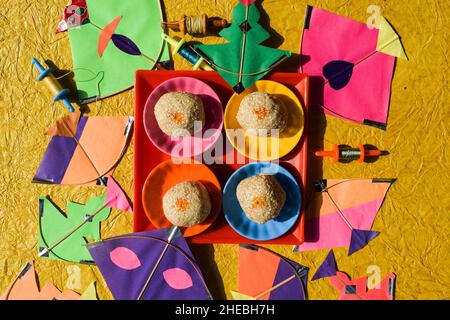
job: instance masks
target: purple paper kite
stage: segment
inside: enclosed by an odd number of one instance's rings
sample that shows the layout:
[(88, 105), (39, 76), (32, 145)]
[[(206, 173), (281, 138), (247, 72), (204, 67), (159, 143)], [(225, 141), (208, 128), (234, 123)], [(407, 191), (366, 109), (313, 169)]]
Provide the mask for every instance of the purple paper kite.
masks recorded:
[[(88, 245), (89, 250), (95, 262), (99, 268), (111, 292), (116, 300), (136, 300), (144, 289), (141, 300), (212, 300), (211, 295), (206, 285), (201, 272), (185, 240), (179, 231), (168, 244), (167, 240), (172, 229), (161, 229), (158, 230), (119, 236)], [(151, 276), (152, 271), (157, 264), (158, 259), (163, 256), (153, 275)], [(167, 245), (167, 251), (163, 252)]]

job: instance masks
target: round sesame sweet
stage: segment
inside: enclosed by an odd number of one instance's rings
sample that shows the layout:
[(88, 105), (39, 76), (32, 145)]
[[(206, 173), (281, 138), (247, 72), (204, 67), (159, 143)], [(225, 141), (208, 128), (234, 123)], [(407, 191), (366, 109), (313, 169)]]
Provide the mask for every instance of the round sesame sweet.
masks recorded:
[(211, 203), (208, 191), (207, 190), (202, 183), (195, 181), (185, 181), (174, 186), (167, 191), (163, 197), (163, 211), (167, 219), (174, 225), (181, 227), (189, 227), (200, 224), (207, 218), (211, 211)]
[(288, 116), (286, 108), (283, 102), (275, 96), (264, 92), (253, 92), (244, 97), (241, 102), (237, 113), (236, 118), (240, 125), (242, 127), (247, 130), (255, 130), (255, 133), (259, 135), (270, 135), (272, 134), (271, 130), (276, 130), (280, 133), (286, 128), (288, 120)]
[(260, 224), (263, 224), (270, 220), (275, 219), (279, 214), (286, 200), (286, 194), (285, 192), (274, 176), (266, 174), (260, 174), (242, 180), (237, 186), (236, 193), (237, 198), (242, 209), (249, 219)]
[(197, 131), (201, 130), (205, 123), (205, 115), (203, 103), (199, 96), (185, 92), (170, 92), (161, 96), (155, 106), (154, 112), (157, 123), (161, 130), (166, 134), (170, 136), (177, 137), (188, 136), (192, 135)]

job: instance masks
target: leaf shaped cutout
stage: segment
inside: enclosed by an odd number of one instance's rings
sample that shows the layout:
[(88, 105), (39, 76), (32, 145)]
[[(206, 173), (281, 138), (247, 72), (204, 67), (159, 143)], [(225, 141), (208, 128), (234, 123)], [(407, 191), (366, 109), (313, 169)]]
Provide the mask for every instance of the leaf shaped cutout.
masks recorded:
[(323, 68), (323, 75), (328, 81), (331, 87), (335, 90), (339, 90), (344, 88), (349, 82), (352, 76), (354, 64), (346, 61), (340, 60), (333, 60), (325, 65)]
[(132, 40), (127, 37), (123, 35), (117, 34), (113, 34), (111, 38), (116, 47), (122, 51), (128, 54), (133, 55), (141, 55), (141, 52), (137, 46)]
[(184, 270), (180, 268), (171, 268), (173, 269), (168, 269), (163, 272), (163, 276), (165, 280), (170, 287), (174, 289), (179, 290), (187, 289), (193, 286), (193, 282), (191, 276)]
[(131, 250), (125, 247), (117, 247), (110, 252), (110, 258), (113, 263), (120, 268), (126, 270), (133, 270), (138, 268), (142, 265), (139, 259), (135, 253)]
[(107, 25), (104, 28), (100, 33), (98, 41), (98, 54), (101, 58), (108, 44), (114, 34), (115, 31), (123, 16), (119, 16), (112, 21)]

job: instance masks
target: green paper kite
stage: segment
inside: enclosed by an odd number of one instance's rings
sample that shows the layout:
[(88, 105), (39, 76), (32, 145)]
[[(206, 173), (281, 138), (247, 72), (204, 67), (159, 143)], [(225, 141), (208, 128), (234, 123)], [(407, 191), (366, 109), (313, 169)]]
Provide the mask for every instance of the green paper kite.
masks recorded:
[[(71, 202), (67, 202), (67, 216), (64, 215), (50, 200), (43, 196), (39, 196), (39, 217), (40, 221), (38, 243), (39, 256), (51, 259), (61, 260), (79, 263), (94, 263), (85, 245), (87, 243), (86, 238), (96, 241), (100, 240), (100, 222), (107, 219), (110, 213), (110, 207), (105, 206), (106, 195), (98, 197), (92, 198), (84, 205)], [(61, 240), (70, 233), (85, 220), (89, 220), (88, 221), (62, 241)], [(96, 215), (89, 219), (92, 214)], [(47, 252), (46, 248), (50, 249)]]
[(291, 55), (291, 52), (270, 48), (259, 44), (270, 38), (270, 34), (258, 23), (260, 18), (260, 13), (254, 1), (250, 1), (240, 0), (233, 11), (232, 18), (233, 23), (228, 28), (224, 29), (220, 32), (221, 36), (229, 41), (229, 43), (213, 45), (199, 45), (195, 46), (197, 52), (228, 82), (235, 92), (240, 93), (252, 85), (285, 59)]
[(99, 98), (107, 97), (130, 88), (134, 85), (135, 71), (141, 69), (153, 69), (158, 61), (163, 65), (170, 59), (167, 46), (161, 36), (162, 11), (159, 0), (86, 0), (89, 16), (89, 22), (78, 27), (68, 29), (69, 38), (72, 51), (73, 68), (80, 102), (89, 102)]

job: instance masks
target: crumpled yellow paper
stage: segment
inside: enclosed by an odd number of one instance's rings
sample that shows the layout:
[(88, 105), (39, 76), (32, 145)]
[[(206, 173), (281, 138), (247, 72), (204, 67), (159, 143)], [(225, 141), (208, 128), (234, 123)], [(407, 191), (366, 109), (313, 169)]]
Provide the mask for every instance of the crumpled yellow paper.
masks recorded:
[[(374, 224), (374, 229), (382, 232), (368, 247), (350, 257), (346, 257), (346, 249), (335, 250), (339, 268), (354, 278), (380, 271), (380, 277), (390, 272), (397, 273), (396, 299), (450, 299), (450, 271), (448, 267), (450, 247), (448, 236), (450, 199), (447, 189), (450, 159), (445, 143), (450, 137), (448, 126), (449, 113), (448, 64), (447, 17), (450, 13), (445, 0), (430, 1), (426, 4), (404, 0), (388, 0), (379, 2), (382, 14), (391, 22), (401, 36), (409, 61), (398, 60), (394, 76), (387, 132), (319, 115), (312, 115), (309, 133), (311, 150), (327, 148), (335, 143), (355, 146), (360, 143), (372, 144), (391, 153), (372, 164), (333, 164), (327, 158), (322, 164), (311, 157), (309, 164), (311, 181), (318, 177), (330, 178), (385, 177), (399, 178), (390, 190)], [(38, 194), (47, 194), (61, 207), (68, 200), (84, 203), (89, 198), (103, 194), (105, 190), (101, 188), (33, 185), (31, 181), (49, 140), (43, 133), (67, 111), (62, 105), (52, 103), (46, 88), (36, 81), (36, 74), (31, 65), (32, 55), (41, 60), (49, 59), (62, 70), (71, 70), (71, 55), (67, 34), (54, 32), (67, 0), (48, 1), (42, 0), (0, 2), (0, 75), (1, 79), (0, 96), (0, 143), (1, 149), (0, 194), (0, 292), (4, 291), (27, 261), (34, 260), (41, 284), (52, 280), (59, 289), (68, 287), (82, 293), (92, 281), (96, 281), (99, 299), (112, 299), (97, 267), (37, 259)], [(262, 24), (273, 35), (267, 45), (298, 53), (306, 3), (364, 22), (373, 18), (367, 11), (373, 0), (334, 1), (264, 0)], [(230, 290), (237, 288), (237, 245), (193, 245), (193, 251), (204, 273), (208, 285), (215, 298), (232, 298)], [(236, 1), (164, 0), (168, 20), (178, 20), (182, 14), (220, 16), (229, 19)], [(134, 111), (134, 96), (132, 90), (90, 105), (88, 115), (131, 115)], [(102, 236), (107, 237), (132, 231), (132, 214), (113, 210), (110, 218), (102, 224)], [(133, 141), (113, 175), (129, 196), (133, 197)], [(293, 254), (291, 246), (269, 246), (273, 250), (311, 268), (311, 275), (324, 259), (328, 250)], [(337, 299), (338, 294), (325, 279), (308, 284), (309, 299)], [(197, 40), (206, 43), (219, 43), (224, 40), (216, 37), (194, 38), (187, 36), (187, 40)], [(175, 55), (176, 69), (190, 69), (191, 65)], [(181, 36), (171, 31), (170, 36)], [(296, 71), (294, 63), (289, 66)]]

